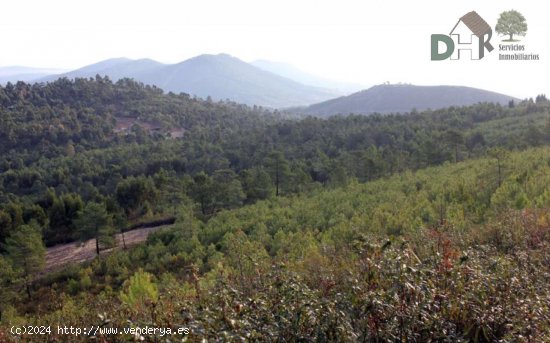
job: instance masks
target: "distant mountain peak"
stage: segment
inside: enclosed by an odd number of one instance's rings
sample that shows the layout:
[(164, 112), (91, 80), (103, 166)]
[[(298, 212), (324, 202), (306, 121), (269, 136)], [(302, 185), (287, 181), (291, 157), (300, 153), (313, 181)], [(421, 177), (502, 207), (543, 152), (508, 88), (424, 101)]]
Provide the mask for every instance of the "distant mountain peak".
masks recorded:
[(236, 60), (241, 61), (241, 60), (229, 54), (225, 53), (221, 53), (217, 54), (201, 54), (181, 62), (183, 62), (195, 60)]

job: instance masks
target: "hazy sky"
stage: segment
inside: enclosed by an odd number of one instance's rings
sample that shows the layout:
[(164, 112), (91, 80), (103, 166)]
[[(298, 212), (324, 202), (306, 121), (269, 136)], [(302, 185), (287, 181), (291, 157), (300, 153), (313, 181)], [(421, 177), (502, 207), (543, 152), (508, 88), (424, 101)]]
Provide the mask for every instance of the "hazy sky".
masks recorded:
[[(540, 93), (550, 94), (550, 26), (546, 1), (471, 0), (449, 1), (436, 0), (424, 1), (397, 0), (375, 1), (358, 0), (319, 1), (278, 0), (274, 1), (248, 0), (149, 1), (28, 0), (24, 1), (2, 1), (0, 7), (0, 33), (1, 37), (0, 66), (15, 65), (71, 69), (112, 57), (149, 58), (171, 64), (204, 53), (228, 53), (246, 61), (265, 59), (290, 63), (306, 71), (333, 79), (371, 85), (387, 81), (429, 85), (442, 84), (466, 85), (493, 90), (520, 97), (534, 96)], [(540, 54), (541, 61), (498, 61), (498, 44), (501, 38), (495, 36), (491, 41), (496, 49), (481, 61), (430, 61), (430, 34), (435, 33), (448, 34), (461, 16), (472, 10), (477, 11), (494, 29), (499, 13), (515, 8), (527, 18), (528, 34), (522, 41), (528, 52)]]

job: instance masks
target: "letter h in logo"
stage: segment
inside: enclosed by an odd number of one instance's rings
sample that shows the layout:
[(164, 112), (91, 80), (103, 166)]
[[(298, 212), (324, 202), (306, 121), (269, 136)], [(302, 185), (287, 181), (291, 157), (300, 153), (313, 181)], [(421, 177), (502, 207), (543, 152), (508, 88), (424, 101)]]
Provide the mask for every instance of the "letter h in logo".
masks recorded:
[(489, 41), (492, 35), (492, 29), (474, 10), (461, 17), (453, 29), (450, 34), (455, 44), (455, 48), (450, 58), (454, 60), (460, 59), (461, 55), (461, 51), (469, 50), (471, 55), (471, 60), (478, 60), (484, 57), (485, 47), (490, 53), (493, 49), (493, 48)]
[[(431, 60), (444, 60), (450, 58), (455, 61), (462, 57), (461, 52), (469, 51), (472, 60), (481, 60), (484, 56), (485, 48), (490, 52), (494, 49), (489, 41), (492, 35), (492, 29), (474, 10), (461, 17), (451, 32), (449, 36), (440, 34), (433, 34), (431, 37)], [(446, 49), (443, 53), (439, 51), (439, 43), (443, 43)]]

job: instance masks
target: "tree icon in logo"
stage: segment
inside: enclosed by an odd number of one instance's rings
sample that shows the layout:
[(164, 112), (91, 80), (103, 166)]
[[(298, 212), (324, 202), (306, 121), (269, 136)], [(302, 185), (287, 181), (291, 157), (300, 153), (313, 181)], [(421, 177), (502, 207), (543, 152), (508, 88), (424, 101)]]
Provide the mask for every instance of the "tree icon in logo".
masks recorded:
[(496, 32), (501, 35), (508, 35), (509, 39), (502, 40), (508, 42), (515, 42), (513, 35), (525, 36), (527, 29), (527, 24), (525, 18), (522, 14), (515, 10), (509, 10), (501, 13), (496, 26), (495, 29)]

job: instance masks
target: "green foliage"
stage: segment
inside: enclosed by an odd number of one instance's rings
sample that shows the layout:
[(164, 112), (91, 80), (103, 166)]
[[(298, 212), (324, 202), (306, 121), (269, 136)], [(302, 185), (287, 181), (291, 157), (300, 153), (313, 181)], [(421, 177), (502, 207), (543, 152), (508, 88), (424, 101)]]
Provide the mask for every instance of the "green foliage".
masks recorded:
[[(413, 170), (469, 157), (482, 157), (488, 148), (520, 149), (550, 143), (550, 131), (540, 128), (547, 127), (549, 104), (543, 96), (514, 104), (513, 108), (484, 104), (399, 115), (288, 119), (283, 114), (256, 107), (251, 108), (229, 102), (216, 102), (193, 99), (186, 95), (163, 94), (158, 88), (145, 86), (128, 79), (115, 82), (99, 77), (94, 79), (60, 80), (46, 84), (29, 85), (22, 82), (1, 87), (2, 106), (0, 120), (1, 157), (0, 162), (0, 222), (11, 221), (0, 228), (0, 242), (4, 241), (11, 230), (34, 219), (44, 226), (44, 239), (47, 246), (76, 240), (75, 214), (88, 202), (107, 202), (110, 214), (125, 212), (129, 226), (141, 219), (171, 216), (180, 203), (187, 201), (187, 196), (195, 201), (205, 220), (218, 211), (268, 198), (273, 194), (285, 195), (314, 192), (323, 186), (340, 187), (355, 179), (366, 182), (409, 169)], [(201, 172), (213, 179), (211, 185), (198, 185), (191, 182)], [(184, 139), (171, 139), (171, 130), (181, 130)]]
[(7, 258), (11, 261), (15, 272), (24, 279), (28, 297), (31, 298), (31, 287), (30, 283), (37, 273), (44, 267), (45, 249), (39, 229), (36, 225), (23, 225), (11, 234), (6, 240), (5, 249), (7, 254)]
[(123, 303), (137, 311), (142, 311), (145, 307), (158, 301), (158, 289), (155, 283), (151, 282), (152, 275), (141, 270), (133, 275), (124, 286), (125, 290), (120, 293), (120, 299)]
[(290, 187), (290, 170), (288, 162), (285, 158), (282, 152), (276, 151), (270, 154), (267, 159), (266, 164), (271, 176), (271, 178), (274, 183), (275, 191), (275, 195), (278, 196)]
[(509, 35), (509, 41), (513, 41), (513, 35), (525, 36), (527, 29), (527, 24), (525, 18), (522, 14), (515, 10), (509, 10), (501, 13), (496, 26), (495, 29), (496, 32), (502, 35)]
[[(286, 119), (275, 112), (224, 102), (202, 101), (185, 95), (163, 94), (160, 90), (125, 79), (115, 83), (100, 77), (93, 80), (61, 80), (45, 85), (9, 84), (0, 88), (0, 136), (2, 140), (0, 166), (0, 258), (0, 308), (8, 322), (21, 322), (44, 325), (73, 325), (191, 327), (190, 341), (355, 341), (376, 342), (476, 341), (480, 342), (549, 341), (548, 241), (550, 237), (550, 149), (527, 147), (549, 144), (548, 116), (549, 104), (542, 96), (507, 107), (486, 104), (403, 115)], [(143, 219), (163, 219), (176, 216), (174, 226), (151, 233), (144, 244), (113, 251), (88, 263), (37, 278), (45, 254), (38, 228), (42, 227), (47, 245), (95, 237), (97, 250), (112, 246), (114, 232), (139, 225)], [(21, 296), (21, 280), (38, 295), (31, 301)], [(168, 138), (170, 128), (184, 129), (184, 139)], [(134, 121), (133, 128), (120, 129), (123, 120)], [(159, 337), (145, 336), (144, 340), (159, 341)], [(102, 336), (97, 341), (109, 341), (112, 337)]]
[[(77, 325), (96, 320), (96, 313), (102, 313), (101, 325), (120, 327), (131, 325), (169, 325), (190, 327), (190, 340), (256, 340), (351, 341), (447, 341), (511, 342), (521, 335), (527, 341), (543, 342), (549, 339), (548, 242), (550, 238), (550, 216), (546, 208), (534, 208), (535, 202), (544, 203), (548, 190), (549, 148), (493, 155), (483, 159), (466, 161), (404, 173), (362, 184), (352, 181), (344, 188), (325, 189), (294, 197), (275, 197), (236, 209), (216, 212), (206, 224), (197, 220), (191, 207), (182, 207), (174, 228), (151, 234), (146, 245), (115, 253), (74, 275), (66, 289), (76, 296), (62, 300), (62, 309), (31, 316), (29, 321), (54, 322), (62, 319)], [(495, 161), (497, 156), (506, 167), (502, 169), (502, 185), (498, 185)], [(153, 273), (163, 280), (158, 287), (153, 281)], [(525, 204), (516, 199), (528, 199)]]
[(221, 243), (225, 254), (228, 267), (235, 271), (236, 276), (237, 275), (242, 287), (254, 287), (254, 281), (258, 275), (263, 274), (265, 270), (269, 265), (269, 257), (264, 247), (260, 242), (252, 241), (240, 230), (233, 233), (229, 233), (225, 235)]
[(215, 200), (214, 197), (215, 190), (212, 178), (202, 171), (193, 178), (193, 183), (190, 189), (191, 191), (191, 195), (195, 201), (199, 204), (201, 211), (203, 215), (211, 214), (214, 210), (213, 208)]
[(265, 169), (260, 167), (261, 168), (255, 168), (242, 171), (243, 187), (246, 194), (246, 198), (252, 201), (263, 200), (269, 198), (273, 194), (274, 190), (271, 178)]
[(8, 258), (4, 258), (1, 254), (0, 257), (0, 289), (2, 290), (0, 293), (0, 323), (2, 320), (2, 315), (11, 303), (15, 300), (17, 293), (13, 288), (18, 283), (17, 276), (16, 272), (13, 270), (12, 263)]
[(241, 183), (233, 170), (217, 170), (213, 175), (214, 194), (215, 206), (219, 208), (232, 208), (240, 206), (245, 196), (243, 192)]
[(45, 243), (49, 245), (62, 242), (65, 243), (74, 240), (76, 235), (77, 235), (75, 223), (79, 212), (83, 210), (84, 204), (80, 196), (75, 194), (65, 194), (58, 198), (51, 189), (48, 194), (49, 199), (45, 200), (46, 210), (48, 213), (49, 223), (44, 233), (46, 237)]
[(7, 237), (21, 225), (24, 223), (23, 218), (23, 210), (21, 205), (13, 202), (8, 202), (10, 203), (4, 205), (2, 210), (0, 213), (0, 238), (0, 242), (4, 242)]
[(79, 212), (76, 222), (76, 226), (78, 227), (78, 236), (81, 241), (85, 241), (93, 238), (96, 242), (96, 252), (99, 256), (101, 248), (109, 248), (114, 246), (116, 242), (115, 243), (114, 235), (116, 231), (113, 226), (112, 220), (112, 216), (108, 214), (104, 204), (94, 203), (88, 203), (83, 211)]
[(155, 187), (153, 183), (150, 179), (142, 177), (130, 177), (120, 182), (116, 188), (116, 197), (119, 204), (126, 212), (130, 217), (134, 216), (134, 212), (149, 203), (154, 202), (156, 196), (155, 193)]
[(236, 174), (231, 170), (224, 169), (216, 171), (212, 177), (202, 172), (197, 174), (194, 178), (192, 183), (189, 188), (191, 197), (199, 204), (202, 215), (211, 215), (221, 209), (226, 208), (233, 208), (241, 205), (245, 196), (242, 187), (241, 183)]

